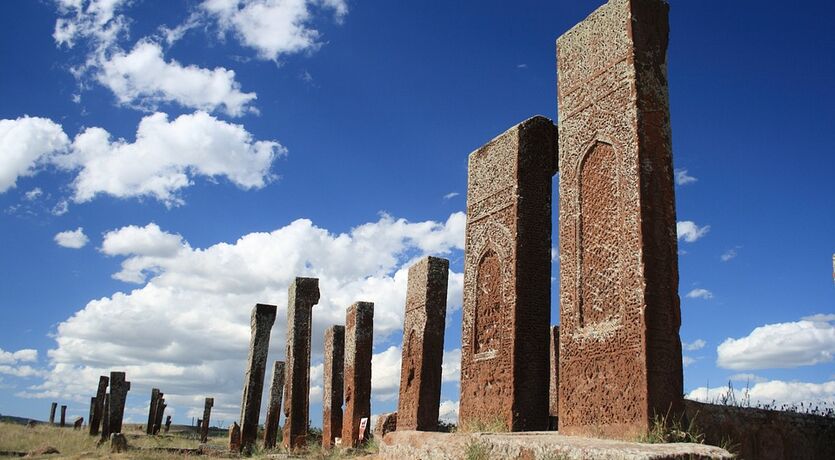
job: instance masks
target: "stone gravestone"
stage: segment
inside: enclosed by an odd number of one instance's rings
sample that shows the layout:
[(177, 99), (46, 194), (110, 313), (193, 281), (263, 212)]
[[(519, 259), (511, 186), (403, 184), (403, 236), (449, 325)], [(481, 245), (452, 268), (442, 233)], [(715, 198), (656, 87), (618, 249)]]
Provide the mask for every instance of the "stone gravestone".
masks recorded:
[(84, 421), (84, 417), (78, 417), (74, 420), (73, 425), (73, 429), (76, 430), (81, 430), (83, 426)]
[(67, 408), (66, 404), (61, 406), (60, 417), (60, 427), (65, 427), (66, 423), (66, 412)]
[(403, 334), (401, 369), (397, 415), (397, 426), (401, 430), (436, 431), (438, 422), (441, 387), (449, 260), (433, 257), (426, 257), (409, 268)]
[(109, 393), (104, 395), (104, 405), (101, 424), (101, 441), (109, 440), (111, 432), (110, 421), (111, 401), (110, 403), (111, 397)]
[(229, 450), (234, 453), (241, 452), (241, 435), (240, 428), (237, 422), (233, 422), (229, 429)]
[(170, 415), (167, 415), (166, 418), (164, 426), (164, 433), (168, 433), (170, 429), (171, 423), (172, 425), (172, 420)]
[(383, 437), (388, 433), (396, 430), (399, 425), (399, 419), (398, 412), (394, 412), (392, 413), (388, 413), (380, 414), (377, 418), (373, 432), (373, 437), (378, 438), (378, 442), (382, 442)]
[(335, 439), (341, 437), (342, 433), (343, 417), (342, 405), (343, 401), (343, 394), (345, 327), (340, 325), (334, 325), (326, 329), (324, 339), (324, 361), (323, 384), (324, 389), (323, 396), (323, 417), (322, 436), (323, 448), (328, 449), (334, 447)]
[(560, 324), (560, 433), (630, 438), (645, 432), (656, 414), (675, 414), (682, 409), (683, 384), (678, 286), (676, 223), (666, 62), (669, 6), (665, 0), (611, 0), (557, 39), (559, 146)]
[(206, 397), (204, 403), (204, 409), (202, 421), (199, 425), (200, 429), (200, 443), (206, 443), (208, 438), (208, 434), (210, 423), (211, 412), (213, 407), (214, 399)]
[(370, 417), (371, 375), (371, 367), (373, 336), (373, 322), (374, 304), (370, 302), (356, 302), (348, 308), (346, 316), (345, 335), (345, 341), (344, 394), (345, 406), (342, 435), (342, 447), (355, 448), (359, 443), (361, 421)]
[(156, 418), (155, 413), (158, 398), (161, 396), (160, 390), (156, 388), (153, 388), (149, 405), (149, 410), (148, 421), (146, 427), (146, 433), (150, 435), (153, 434), (153, 429)]
[(241, 449), (248, 453), (252, 450), (255, 445), (259, 423), (259, 418), (262, 394), (271, 329), (275, 320), (277, 307), (274, 305), (258, 304), (252, 309), (251, 320), (251, 338), (244, 383), (241, 408), (240, 445)]
[(110, 377), (110, 402), (109, 419), (110, 433), (121, 433), (125, 405), (127, 393), (130, 389), (131, 383), (125, 380), (125, 372), (111, 372)]
[(100, 376), (97, 392), (95, 399), (95, 403), (92, 409), (89, 422), (89, 435), (98, 435), (103, 416), (105, 395), (106, 394), (109, 381), (109, 377), (105, 376)]
[(550, 365), (549, 402), (549, 423), (548, 430), (558, 430), (559, 402), (559, 325), (551, 326), (550, 335), (550, 354), (549, 352)]
[(57, 402), (52, 402), (51, 405), (50, 410), (49, 423), (50, 425), (54, 425), (55, 420), (55, 416), (57, 408)]
[(312, 308), (319, 300), (318, 279), (297, 277), (288, 289), (287, 332), (287, 343), (286, 352), (287, 368), (284, 404), (285, 422), (283, 429), (283, 446), (291, 449), (304, 446), (306, 441), (309, 419), (309, 385), (310, 361)]
[(264, 445), (265, 449), (271, 449), (276, 446), (277, 436), (280, 426), (280, 418), (282, 410), (282, 401), (284, 389), (285, 369), (285, 363), (282, 361), (274, 361), (273, 375), (269, 392), (269, 396), (267, 414), (264, 430), (265, 434), (264, 441)]
[(87, 421), (88, 425), (90, 425), (92, 420), (96, 405), (96, 397), (91, 397), (89, 414), (88, 417)]
[(165, 400), (161, 391), (157, 400), (157, 405), (154, 413), (155, 417), (152, 433), (156, 436), (160, 431), (163, 424), (163, 418), (166, 407)]
[(465, 426), (477, 422), (498, 422), (513, 431), (546, 430), (548, 422), (549, 352), (551, 240), (551, 195), (553, 175), (556, 171), (557, 133), (552, 121), (537, 115), (512, 128), (470, 154), (468, 167), (467, 222), (465, 247), (461, 363), (460, 423)]

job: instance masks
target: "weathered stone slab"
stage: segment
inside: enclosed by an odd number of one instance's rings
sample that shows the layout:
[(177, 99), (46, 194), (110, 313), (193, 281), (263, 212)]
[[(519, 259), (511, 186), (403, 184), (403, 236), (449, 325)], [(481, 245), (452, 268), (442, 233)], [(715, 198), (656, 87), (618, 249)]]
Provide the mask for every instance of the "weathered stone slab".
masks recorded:
[(291, 449), (304, 446), (306, 441), (309, 419), (309, 384), (311, 340), (312, 308), (319, 300), (318, 279), (297, 277), (288, 289), (287, 331), (287, 342), (286, 353), (287, 367), (284, 406), (285, 422), (283, 430), (283, 446)]
[(120, 453), (127, 452), (128, 446), (127, 440), (125, 436), (119, 432), (115, 432), (110, 435), (110, 449), (111, 453)]
[(167, 415), (166, 418), (164, 426), (164, 433), (168, 433), (170, 429), (171, 423), (172, 425), (172, 420), (170, 415)]
[(110, 395), (109, 393), (105, 394), (104, 401), (104, 405), (102, 417), (101, 428), (101, 442), (109, 440), (111, 432), (110, 421), (110, 417), (109, 415), (111, 410)]
[(92, 410), (89, 422), (89, 435), (98, 435), (103, 416), (105, 397), (107, 390), (109, 381), (109, 377), (105, 376), (100, 376), (99, 382), (95, 399), (95, 403)]
[(360, 424), (362, 418), (370, 418), (371, 412), (370, 404), (371, 388), (371, 366), (373, 339), (373, 322), (374, 304), (370, 302), (356, 302), (348, 308), (346, 316), (345, 335), (345, 356), (344, 381), (345, 391), (344, 395), (345, 406), (342, 435), (342, 447), (355, 447), (359, 444)]
[(121, 433), (125, 405), (127, 393), (130, 389), (131, 383), (125, 380), (125, 372), (111, 372), (110, 377), (110, 408), (108, 416), (109, 420), (110, 433)]
[(57, 402), (52, 402), (51, 405), (50, 410), (49, 423), (50, 425), (54, 425), (55, 421), (55, 417), (57, 408)]
[(554, 422), (559, 416), (559, 325), (551, 327), (549, 336), (550, 340), (550, 351), (549, 355), (550, 361), (549, 404), (549, 415), (552, 421), (549, 424), (549, 429), (557, 430), (557, 426)]
[(438, 460), (455, 460), (467, 458), (512, 459), (566, 459), (589, 460), (729, 460), (734, 458), (729, 452), (718, 447), (692, 443), (645, 444), (607, 439), (595, 439), (576, 436), (567, 436), (552, 432), (496, 433), (439, 433), (398, 430), (387, 434), (379, 444), (380, 448), (378, 458), (382, 460), (398, 460), (406, 458), (416, 458)]
[(467, 220), (464, 269), (464, 294), (462, 328), (460, 422), (465, 426), (478, 422), (500, 422), (512, 431), (545, 430), (548, 423), (548, 329), (550, 321), (551, 213), (552, 178), (556, 171), (557, 130), (548, 118), (535, 116), (512, 128), (469, 155), (468, 171)]
[(93, 424), (91, 423), (95, 409), (96, 405), (96, 397), (91, 397), (89, 413), (87, 421), (88, 425), (89, 425)]
[(229, 433), (229, 450), (234, 453), (241, 452), (241, 433), (240, 428), (237, 422), (233, 422), (228, 431)]
[(202, 419), (200, 425), (200, 443), (206, 443), (208, 438), (208, 433), (210, 425), (211, 412), (213, 407), (214, 399), (206, 397), (204, 403), (204, 410)]
[(251, 338), (245, 376), (241, 408), (240, 441), (241, 449), (247, 453), (251, 452), (255, 445), (259, 423), (260, 409), (271, 329), (275, 321), (277, 307), (274, 305), (258, 304), (252, 309), (251, 322)]
[(152, 433), (155, 435), (159, 433), (163, 425), (163, 420), (164, 412), (167, 406), (162, 392), (161, 391), (157, 400), (157, 405), (154, 413), (155, 415), (155, 419)]
[(669, 6), (665, 0), (611, 0), (557, 40), (559, 127), (560, 342), (560, 433), (587, 434), (632, 438), (647, 430), (655, 414), (679, 413), (682, 409), (683, 379), (681, 354), (675, 205), (666, 64)]
[(157, 400), (161, 394), (159, 389), (153, 387), (149, 406), (149, 412), (148, 419), (146, 427), (146, 433), (150, 435), (153, 434), (153, 429), (155, 422), (156, 418), (155, 413), (157, 405)]
[(78, 417), (74, 420), (73, 425), (73, 429), (76, 430), (81, 430), (83, 426), (84, 421), (84, 417)]
[(60, 417), (60, 427), (62, 427), (62, 428), (66, 426), (66, 412), (67, 408), (66, 404), (61, 406)]
[(433, 431), (437, 429), (441, 388), (445, 323), (447, 296), (449, 261), (442, 258), (426, 257), (409, 268), (403, 334), (401, 370), (397, 416), (398, 426), (405, 430)]
[(335, 439), (342, 436), (343, 414), (342, 407), (344, 392), (344, 361), (345, 327), (340, 325), (333, 325), (325, 330), (324, 342), (323, 403), (323, 421), (322, 436), (323, 448), (328, 449), (334, 447)]
[(264, 431), (265, 431), (264, 446), (267, 450), (276, 447), (277, 436), (280, 426), (280, 418), (282, 410), (282, 400), (284, 391), (285, 365), (284, 361), (274, 361), (273, 374), (270, 388), (267, 415)]
[(392, 413), (384, 413), (379, 415), (376, 420), (373, 432), (373, 436), (378, 439), (382, 440), (387, 433), (394, 431), (398, 429), (399, 419), (397, 411)]

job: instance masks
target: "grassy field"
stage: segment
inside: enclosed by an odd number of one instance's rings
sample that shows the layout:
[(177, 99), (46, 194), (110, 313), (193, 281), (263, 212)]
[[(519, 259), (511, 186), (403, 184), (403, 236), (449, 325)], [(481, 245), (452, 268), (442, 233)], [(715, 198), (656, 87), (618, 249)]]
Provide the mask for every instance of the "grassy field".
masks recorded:
[[(190, 427), (181, 427), (173, 426), (168, 434), (156, 436), (146, 436), (139, 425), (127, 425), (122, 428), (131, 449), (127, 453), (111, 454), (109, 441), (97, 447), (98, 437), (89, 436), (86, 430), (74, 431), (71, 427), (61, 428), (40, 424), (30, 429), (23, 425), (11, 423), (0, 423), (0, 452), (31, 452), (48, 446), (57, 449), (61, 454), (33, 456), (28, 458), (57, 459), (95, 459), (99, 458), (132, 459), (177, 459), (185, 457), (226, 458), (236, 458), (225, 451), (227, 440), (223, 430), (213, 430), (206, 446), (211, 449), (211, 455), (201, 455), (188, 452), (174, 452), (167, 449), (197, 449), (199, 445), (195, 431)], [(349, 452), (330, 452), (322, 451), (319, 443), (311, 442), (311, 448), (307, 451), (289, 456), (282, 448), (268, 451), (258, 450), (250, 458), (299, 458), (322, 459), (355, 458), (371, 455), (376, 452), (376, 445), (372, 442), (363, 449)], [(16, 458), (12, 456), (0, 456), (0, 458)]]

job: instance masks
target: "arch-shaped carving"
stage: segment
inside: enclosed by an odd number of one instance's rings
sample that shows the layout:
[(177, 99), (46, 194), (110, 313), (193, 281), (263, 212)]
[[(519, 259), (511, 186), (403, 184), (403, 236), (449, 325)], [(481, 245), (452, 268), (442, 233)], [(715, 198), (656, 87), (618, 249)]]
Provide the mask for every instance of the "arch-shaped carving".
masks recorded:
[(617, 150), (613, 144), (599, 139), (591, 143), (579, 160), (577, 171), (577, 238), (576, 285), (579, 327), (613, 321), (620, 316), (620, 233), (622, 225), (620, 182)]

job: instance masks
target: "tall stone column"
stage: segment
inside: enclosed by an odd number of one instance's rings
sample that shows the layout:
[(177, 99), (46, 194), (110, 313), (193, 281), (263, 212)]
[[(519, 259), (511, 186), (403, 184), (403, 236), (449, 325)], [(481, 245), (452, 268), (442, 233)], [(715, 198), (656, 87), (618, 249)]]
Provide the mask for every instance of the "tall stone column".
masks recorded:
[(109, 382), (109, 377), (105, 376), (100, 376), (97, 392), (95, 399), (95, 404), (89, 422), (89, 434), (98, 436), (103, 417), (105, 398)]
[(146, 427), (146, 434), (153, 435), (153, 429), (156, 418), (155, 416), (155, 412), (157, 404), (157, 400), (161, 394), (159, 389), (153, 387), (149, 406), (149, 412), (148, 419)]
[(348, 308), (346, 317), (345, 334), (345, 366), (344, 370), (345, 402), (342, 436), (342, 447), (355, 447), (359, 444), (360, 424), (362, 418), (369, 418), (366, 428), (370, 432), (370, 419), (371, 374), (372, 370), (371, 366), (373, 339), (373, 322), (374, 304), (370, 302), (356, 302)]
[(201, 421), (200, 428), (200, 442), (203, 443), (207, 442), (212, 406), (213, 408), (214, 398), (205, 398), (204, 407), (203, 417)]
[(283, 446), (289, 448), (301, 447), (305, 444), (309, 420), (309, 383), (311, 336), (312, 307), (319, 302), (318, 279), (297, 277), (288, 289), (287, 332), (286, 360), (287, 364), (284, 406), (285, 422), (283, 429)]
[(109, 425), (111, 433), (121, 433), (125, 405), (127, 392), (130, 390), (131, 384), (125, 380), (125, 372), (111, 372), (110, 377), (110, 396)]
[(65, 427), (66, 423), (66, 412), (67, 408), (66, 404), (61, 406), (60, 419), (60, 427)]
[(512, 431), (546, 430), (548, 422), (548, 335), (551, 307), (551, 195), (553, 176), (556, 172), (557, 130), (551, 121), (541, 116), (535, 116), (511, 128), (469, 155), (462, 328), (461, 365), (460, 425), (481, 422), (499, 422)]
[(54, 425), (56, 412), (57, 408), (57, 402), (52, 402), (51, 405), (50, 410), (49, 423), (50, 425)]
[[(550, 337), (550, 373), (549, 396), (549, 415), (552, 421), (556, 421), (559, 416), (559, 329), (559, 325), (551, 326)], [(557, 426), (553, 423), (549, 423), (549, 429), (557, 430)]]
[(261, 402), (271, 329), (275, 321), (277, 307), (274, 305), (258, 304), (252, 309), (251, 322), (251, 338), (245, 376), (241, 408), (241, 422), (240, 426), (241, 440), (241, 449), (245, 452), (250, 452), (255, 445), (257, 435)]
[(152, 433), (155, 435), (159, 433), (163, 425), (163, 420), (164, 412), (167, 406), (162, 392), (160, 392), (157, 402), (155, 410), (155, 417), (153, 429)]
[(560, 433), (630, 438), (646, 433), (655, 414), (675, 414), (683, 410), (683, 383), (678, 285), (676, 222), (666, 59), (669, 29), (668, 16), (669, 4), (663, 0), (611, 0), (557, 39), (559, 144), (560, 323)]
[(397, 429), (402, 430), (435, 431), (438, 423), (441, 388), (449, 262), (446, 258), (426, 257), (409, 268), (403, 334), (400, 387), (397, 414)]
[(92, 423), (93, 415), (95, 410), (96, 404), (96, 397), (91, 397), (90, 403), (89, 416), (88, 415), (87, 421), (88, 427), (93, 424)]
[(271, 449), (276, 446), (277, 436), (280, 425), (280, 418), (282, 410), (282, 399), (284, 391), (285, 365), (284, 361), (275, 361), (274, 364), (269, 396), (267, 415), (264, 431), (265, 429), (264, 448)]
[(110, 419), (109, 415), (111, 406), (110, 401), (111, 398), (109, 393), (104, 395), (104, 404), (102, 416), (101, 421), (101, 438), (106, 440), (109, 439), (111, 433), (110, 424)]
[(343, 379), (344, 375), (344, 361), (345, 327), (340, 325), (335, 325), (326, 329), (324, 337), (324, 344), (323, 401), (323, 419), (322, 436), (323, 448), (329, 449), (334, 446), (335, 438), (342, 436), (343, 416), (342, 406), (344, 393)]

